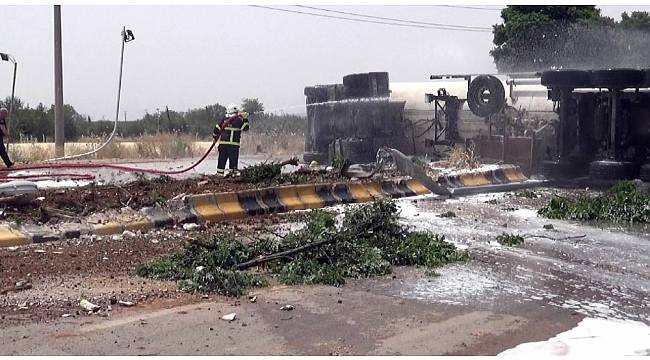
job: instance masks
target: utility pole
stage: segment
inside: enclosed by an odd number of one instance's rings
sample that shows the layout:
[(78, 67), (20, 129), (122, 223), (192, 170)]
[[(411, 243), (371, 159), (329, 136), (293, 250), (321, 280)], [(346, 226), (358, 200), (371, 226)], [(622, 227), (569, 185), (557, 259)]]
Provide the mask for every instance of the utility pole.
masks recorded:
[(61, 10), (60, 5), (54, 5), (54, 60), (55, 104), (55, 157), (63, 157), (65, 153), (64, 126), (63, 90), (62, 49), (61, 24)]

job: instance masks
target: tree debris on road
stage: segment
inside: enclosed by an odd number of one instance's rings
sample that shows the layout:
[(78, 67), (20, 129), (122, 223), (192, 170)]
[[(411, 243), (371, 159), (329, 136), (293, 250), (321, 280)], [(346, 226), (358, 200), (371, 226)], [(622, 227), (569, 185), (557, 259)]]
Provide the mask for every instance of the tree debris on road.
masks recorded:
[(549, 203), (538, 211), (539, 214), (548, 218), (556, 219), (577, 220), (585, 221), (592, 220), (618, 222), (633, 222), (646, 223), (650, 222), (650, 193), (640, 191), (633, 182), (626, 181), (618, 183), (603, 194), (599, 196), (580, 196), (573, 200), (558, 196), (551, 199)]
[[(399, 216), (396, 204), (390, 200), (380, 200), (347, 209), (338, 227), (335, 216), (323, 210), (313, 210), (308, 214), (305, 227), (282, 237), (266, 237), (249, 244), (218, 234), (208, 239), (201, 238), (190, 241), (183, 251), (137, 266), (135, 275), (156, 279), (177, 280), (180, 288), (185, 290), (212, 291), (225, 295), (241, 296), (247, 288), (268, 285), (267, 276), (275, 276), (284, 284), (326, 284), (339, 286), (345, 283), (345, 278), (356, 278), (389, 274), (393, 265), (419, 265), (431, 268), (455, 261), (468, 260), (468, 252), (459, 250), (452, 244), (445, 241), (443, 236), (426, 232), (413, 232), (399, 222)], [(243, 270), (260, 267), (256, 272)]]
[(266, 162), (246, 167), (241, 171), (240, 178), (242, 182), (249, 183), (259, 183), (272, 181), (280, 176), (282, 168), (287, 165), (297, 166), (299, 161), (296, 157), (282, 162), (272, 162), (268, 163)]

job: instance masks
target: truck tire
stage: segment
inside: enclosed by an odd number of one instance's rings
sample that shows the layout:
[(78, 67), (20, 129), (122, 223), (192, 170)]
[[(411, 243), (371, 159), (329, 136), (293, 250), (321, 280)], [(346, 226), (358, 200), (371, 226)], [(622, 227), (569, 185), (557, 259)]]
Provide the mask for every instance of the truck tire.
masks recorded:
[(640, 171), (640, 179), (645, 182), (650, 182), (650, 163), (645, 163), (647, 164), (642, 165)]
[(468, 88), (467, 101), (471, 111), (476, 115), (482, 117), (487, 117), (500, 111), (505, 106), (505, 90), (500, 80), (494, 76), (488, 75), (481, 75), (474, 78), (471, 82)]
[(590, 77), (589, 72), (580, 70), (550, 70), (542, 73), (541, 80), (542, 85), (552, 88), (574, 88), (589, 87), (590, 83)]
[(634, 179), (637, 174), (637, 167), (635, 163), (624, 161), (603, 160), (590, 163), (589, 170), (589, 175), (592, 180), (627, 180)]
[(641, 86), (644, 80), (645, 76), (644, 72), (642, 70), (630, 69), (607, 69), (605, 70), (595, 70), (591, 72), (590, 80), (593, 87), (614, 89), (635, 88)]
[(574, 178), (580, 175), (575, 164), (569, 161), (565, 160), (543, 160), (540, 165), (540, 174), (549, 179), (559, 180), (564, 179), (569, 179)]

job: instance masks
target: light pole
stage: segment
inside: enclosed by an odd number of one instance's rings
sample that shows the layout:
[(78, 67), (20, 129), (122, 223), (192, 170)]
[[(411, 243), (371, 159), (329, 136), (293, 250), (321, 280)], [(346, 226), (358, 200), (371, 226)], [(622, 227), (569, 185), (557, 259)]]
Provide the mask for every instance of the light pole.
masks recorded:
[(64, 129), (64, 111), (63, 88), (63, 71), (62, 54), (61, 9), (60, 5), (54, 5), (54, 67), (55, 99), (55, 106), (54, 110), (55, 120), (54, 138), (55, 142), (55, 157), (63, 157), (65, 154), (64, 148), (65, 144)]
[(77, 158), (94, 154), (98, 152), (107, 145), (111, 142), (117, 131), (119, 123), (119, 114), (121, 94), (122, 80), (124, 56), (124, 46), (126, 42), (132, 41), (135, 39), (134, 35), (132, 31), (123, 27), (121, 34), (122, 45), (121, 46), (120, 65), (118, 85), (117, 99), (116, 114), (115, 118), (114, 127), (107, 141), (100, 146), (91, 151), (79, 154), (74, 155), (62, 156), (58, 156), (52, 159), (46, 161), (54, 161), (70, 159)]
[[(11, 97), (9, 108), (9, 112), (10, 118), (13, 111), (14, 103), (15, 87), (16, 83), (17, 67), (18, 63), (17, 62), (13, 56), (7, 53), (0, 53), (0, 59), (3, 61), (8, 61), (12, 62), (14, 66), (13, 77)], [(7, 141), (7, 146), (9, 145), (10, 139), (8, 136)], [(7, 123), (7, 129), (9, 129), (9, 125)]]

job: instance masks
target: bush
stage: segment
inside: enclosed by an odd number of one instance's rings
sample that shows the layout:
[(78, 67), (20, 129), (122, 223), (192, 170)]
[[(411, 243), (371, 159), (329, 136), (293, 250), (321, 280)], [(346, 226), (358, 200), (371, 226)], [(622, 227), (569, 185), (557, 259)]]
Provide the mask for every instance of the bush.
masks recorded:
[(500, 234), (502, 235), (498, 235), (496, 239), (499, 244), (506, 246), (516, 246), (524, 243), (524, 237), (520, 235), (511, 234), (505, 233)]
[(645, 223), (650, 222), (650, 194), (638, 190), (633, 182), (625, 181), (618, 183), (600, 196), (580, 196), (573, 200), (556, 196), (550, 200), (548, 204), (539, 210), (538, 213), (543, 216), (554, 219), (581, 220), (583, 221), (592, 220), (618, 222), (638, 222)]

